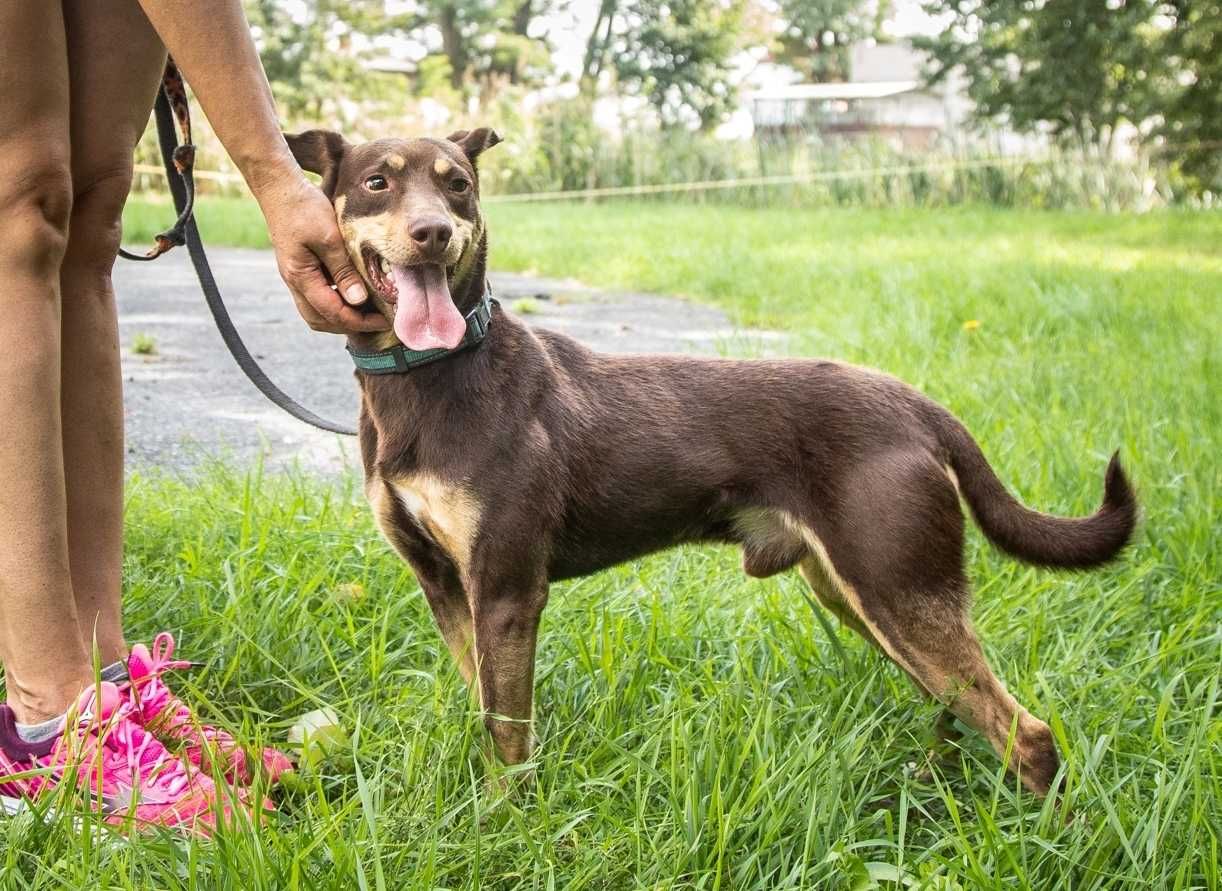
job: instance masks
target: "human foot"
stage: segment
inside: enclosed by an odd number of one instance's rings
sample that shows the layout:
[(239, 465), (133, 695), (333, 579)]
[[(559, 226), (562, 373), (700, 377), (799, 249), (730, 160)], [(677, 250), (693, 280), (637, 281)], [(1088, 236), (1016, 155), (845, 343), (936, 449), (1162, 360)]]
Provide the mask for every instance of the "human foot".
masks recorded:
[[(247, 751), (225, 730), (200, 722), (182, 700), (175, 696), (163, 679), (165, 671), (189, 668), (193, 663), (172, 658), (175, 642), (167, 631), (155, 636), (151, 650), (143, 644), (136, 644), (131, 649), (127, 664), (129, 680), (126, 689), (139, 720), (145, 727), (172, 746), (180, 746), (191, 763), (213, 776), (222, 775), (231, 783), (250, 784), (254, 774)], [(275, 749), (267, 748), (261, 754), (261, 767), (270, 783), (275, 783), (281, 774), (292, 767), (288, 757)]]
[(129, 703), (114, 683), (102, 682), (83, 691), (65, 716), (63, 732), (36, 744), (25, 741), (18, 733), (14, 714), (8, 705), (0, 705), (0, 798), (6, 811), (19, 809), (23, 800), (34, 800), (58, 790), (64, 783), (73, 784), (87, 795), (90, 807), (96, 807), (108, 824), (120, 825), (131, 819), (136, 825), (178, 827), (207, 834), (214, 827), (218, 814), (228, 816), (232, 809), (229, 802), (218, 803), (221, 794), (210, 779), (173, 756), (155, 737), (133, 720)]

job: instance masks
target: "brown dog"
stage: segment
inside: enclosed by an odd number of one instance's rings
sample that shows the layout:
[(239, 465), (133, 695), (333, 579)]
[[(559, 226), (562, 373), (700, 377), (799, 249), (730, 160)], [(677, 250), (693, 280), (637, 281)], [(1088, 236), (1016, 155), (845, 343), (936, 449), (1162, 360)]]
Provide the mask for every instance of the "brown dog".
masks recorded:
[(1046, 794), (1059, 766), (1050, 728), (1016, 702), (988, 666), (968, 616), (969, 586), (963, 567), (963, 498), (986, 536), (1009, 554), (1037, 565), (1082, 568), (1107, 562), (1127, 543), (1135, 523), (1136, 501), (1115, 456), (1107, 469), (1104, 505), (1089, 518), (1059, 518), (1027, 510), (1008, 493), (963, 425), (943, 408), (891, 376), (852, 366), (819, 360), (744, 360), (600, 355), (557, 333), (533, 329), (496, 307), (485, 337), (466, 340), (467, 315), (478, 309), (486, 291), (486, 233), (478, 202), (477, 158), (500, 139), (489, 129), (479, 129), (442, 139), (387, 139), (352, 147), (337, 134), (315, 130), (288, 139), (301, 166), (321, 174), (351, 253), (372, 289), (375, 306), (394, 322), (393, 334), (354, 337), (349, 347), (364, 357), (403, 343), (412, 351), (463, 347), (404, 373), (357, 373), (363, 397), (360, 431), (367, 495), (383, 533), (414, 570), (463, 677), (478, 688), (488, 728), (504, 761), (519, 764), (531, 756), (532, 683), (537, 629), (550, 581), (578, 576), (682, 542), (711, 541), (741, 544), (745, 573), (762, 578), (796, 566), (822, 604), (903, 668), (923, 690), (984, 735), (1003, 758), (1013, 731), (1012, 767), (1033, 792)]

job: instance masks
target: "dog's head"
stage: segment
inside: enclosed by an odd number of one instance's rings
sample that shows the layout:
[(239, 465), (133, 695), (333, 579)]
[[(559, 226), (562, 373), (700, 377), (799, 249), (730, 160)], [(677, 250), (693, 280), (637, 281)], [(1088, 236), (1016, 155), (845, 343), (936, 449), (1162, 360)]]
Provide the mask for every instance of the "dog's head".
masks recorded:
[(410, 349), (454, 348), (466, 334), (466, 322), (452, 294), (464, 295), (485, 243), (476, 166), (480, 153), (502, 141), (494, 130), (483, 128), (453, 133), (446, 139), (383, 139), (357, 145), (348, 144), (338, 133), (318, 129), (285, 137), (301, 168), (322, 175), (322, 188), (332, 201), (349, 253), (370, 288), (375, 305), (391, 322), (396, 336)]

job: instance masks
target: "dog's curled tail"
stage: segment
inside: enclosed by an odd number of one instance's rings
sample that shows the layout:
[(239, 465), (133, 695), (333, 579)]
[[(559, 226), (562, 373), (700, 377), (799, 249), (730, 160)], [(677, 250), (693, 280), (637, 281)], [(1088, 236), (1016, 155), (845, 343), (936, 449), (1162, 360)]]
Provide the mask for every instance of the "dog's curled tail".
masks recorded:
[(1089, 568), (1112, 560), (1129, 541), (1135, 526), (1137, 513), (1136, 497), (1120, 465), (1118, 453), (1113, 454), (1106, 471), (1104, 502), (1092, 516), (1079, 518), (1059, 517), (1029, 509), (1011, 495), (996, 475), (973, 437), (959, 421), (947, 413), (938, 426), (962, 495), (968, 504), (977, 523), (988, 538), (1004, 551), (1024, 561), (1039, 565), (1069, 568)]

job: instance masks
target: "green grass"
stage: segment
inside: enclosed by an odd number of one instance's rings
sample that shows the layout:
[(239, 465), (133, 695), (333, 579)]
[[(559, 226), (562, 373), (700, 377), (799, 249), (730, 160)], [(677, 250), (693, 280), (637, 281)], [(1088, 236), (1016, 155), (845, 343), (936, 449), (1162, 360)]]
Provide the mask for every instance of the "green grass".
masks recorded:
[[(554, 588), (542, 631), (536, 687), (540, 749), (536, 785), (508, 801), (485, 789), (481, 728), (412, 577), (377, 537), (351, 476), (329, 485), (310, 478), (215, 470), (196, 482), (136, 476), (128, 489), (127, 610), (133, 640), (169, 627), (180, 633), (187, 655), (211, 663), (189, 679), (193, 699), (252, 739), (282, 739), (296, 715), (327, 705), (337, 710), (355, 742), (280, 802), (279, 817), (253, 832), (227, 834), (209, 843), (155, 837), (99, 844), (64, 821), (46, 827), (29, 818), (0, 823), (0, 887), (699, 888), (1161, 889), (1218, 888), (1222, 723), (1218, 719), (1222, 602), (1219, 569), (1220, 437), (1217, 345), (1222, 334), (1222, 215), (1175, 213), (1141, 217), (958, 210), (774, 212), (671, 205), (490, 209), (495, 266), (676, 293), (721, 305), (741, 320), (790, 331), (791, 352), (840, 356), (897, 373), (953, 408), (973, 429), (1000, 473), (1029, 504), (1057, 512), (1087, 513), (1098, 500), (1106, 455), (1119, 446), (1142, 499), (1144, 518), (1135, 546), (1115, 566), (1085, 575), (1036, 571), (1000, 556), (972, 532), (969, 562), (978, 593), (973, 613), (991, 661), (1016, 697), (1052, 725), (1064, 756), (1072, 820), (1019, 790), (983, 740), (971, 735), (931, 785), (913, 778), (936, 714), (901, 673), (848, 632), (813, 614), (798, 579), (746, 580), (731, 549), (685, 548)], [(202, 203), (205, 231), (251, 233), (257, 217), (226, 224)]]
[[(222, 245), (252, 248), (270, 248), (270, 242), (265, 224), (256, 203), (247, 198), (208, 196), (204, 195), (198, 197), (195, 214), (205, 245)], [(152, 244), (154, 236), (170, 227), (177, 215), (168, 196), (142, 195), (129, 199), (124, 211), (124, 245), (130, 249), (144, 248)]]

